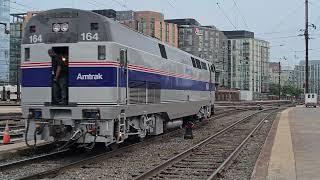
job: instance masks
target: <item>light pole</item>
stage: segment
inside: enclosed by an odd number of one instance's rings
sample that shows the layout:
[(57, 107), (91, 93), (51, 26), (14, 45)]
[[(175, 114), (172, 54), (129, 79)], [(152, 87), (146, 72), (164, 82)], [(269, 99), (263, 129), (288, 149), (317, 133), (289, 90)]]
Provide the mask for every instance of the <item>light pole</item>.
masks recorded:
[(278, 97), (279, 95), (279, 100), (281, 100), (281, 64), (279, 59), (279, 93)]
[(288, 59), (284, 56), (285, 57), (279, 58), (279, 65), (278, 64), (279, 68), (279, 92), (278, 97), (279, 95), (279, 101), (281, 98), (281, 62), (280, 61), (282, 60), (286, 60)]

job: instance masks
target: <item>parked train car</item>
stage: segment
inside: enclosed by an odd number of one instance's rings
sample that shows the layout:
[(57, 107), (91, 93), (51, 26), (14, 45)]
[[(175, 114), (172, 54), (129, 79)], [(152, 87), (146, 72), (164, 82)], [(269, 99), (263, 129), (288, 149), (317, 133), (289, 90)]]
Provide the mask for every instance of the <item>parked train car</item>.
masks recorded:
[[(213, 113), (215, 95), (214, 66), (209, 62), (130, 29), (108, 18), (92, 12), (75, 9), (56, 9), (43, 12), (33, 16), (27, 24), (24, 33), (22, 44), (22, 100), (23, 116), (28, 119), (26, 139), (43, 139), (47, 141), (61, 141), (66, 142), (73, 141), (86, 144), (100, 142), (109, 145), (115, 143), (121, 143), (131, 135), (142, 139), (147, 135), (157, 135), (162, 133), (167, 129), (180, 127), (188, 117), (207, 118)], [(48, 49), (52, 49), (58, 54), (66, 58), (68, 70), (68, 95), (66, 103), (57, 105), (52, 101), (53, 97), (52, 89), (53, 85), (52, 63), (48, 53)]]
[(305, 96), (305, 107), (309, 107), (311, 106), (316, 108), (316, 107), (318, 103), (318, 95), (314, 93), (306, 93)]

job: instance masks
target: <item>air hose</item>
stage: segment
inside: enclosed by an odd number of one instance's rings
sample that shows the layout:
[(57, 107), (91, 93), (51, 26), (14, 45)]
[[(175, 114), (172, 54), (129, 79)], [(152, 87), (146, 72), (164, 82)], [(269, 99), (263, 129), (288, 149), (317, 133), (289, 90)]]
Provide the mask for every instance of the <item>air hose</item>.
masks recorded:
[(35, 149), (37, 144), (35, 143), (37, 143), (37, 139), (36, 134), (37, 136), (37, 132), (35, 129), (34, 134), (34, 144), (32, 145), (29, 144), (28, 139), (28, 134), (29, 130), (30, 120), (31, 119), (27, 118), (27, 123), (25, 136), (25, 140), (27, 147), (32, 148), (34, 148)]
[[(57, 150), (59, 151), (67, 148), (71, 146), (79, 139), (83, 136), (82, 130), (80, 129), (78, 129), (78, 130), (74, 132), (74, 133), (68, 141), (63, 145), (59, 148)], [(79, 134), (81, 134), (77, 137), (76, 137), (78, 133)]]

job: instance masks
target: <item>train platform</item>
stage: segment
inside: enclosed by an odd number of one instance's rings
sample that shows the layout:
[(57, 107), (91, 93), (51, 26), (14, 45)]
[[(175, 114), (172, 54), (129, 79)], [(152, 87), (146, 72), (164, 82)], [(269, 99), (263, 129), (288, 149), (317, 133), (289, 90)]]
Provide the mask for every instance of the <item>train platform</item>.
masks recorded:
[[(28, 147), (27, 147), (25, 142), (23, 141), (19, 141), (21, 142), (17, 142), (10, 144), (6, 145), (0, 144), (0, 160), (8, 157), (12, 154), (17, 153), (15, 152), (26, 150), (30, 148)], [(47, 144), (45, 141), (41, 140), (40, 140), (36, 142), (39, 146)], [(33, 141), (29, 141), (30, 144), (32, 144), (35, 142)]]
[(19, 106), (0, 106), (0, 114), (4, 114), (17, 113), (21, 113), (21, 107)]
[(302, 106), (298, 106), (296, 107), (287, 109), (279, 114), (275, 122), (263, 147), (255, 166), (251, 179), (254, 180), (312, 180), (320, 179), (320, 158), (319, 154), (320, 150), (320, 112), (319, 108), (306, 108)]
[(20, 106), (20, 102), (15, 102), (9, 101), (11, 102), (4, 101), (0, 101), (0, 106)]

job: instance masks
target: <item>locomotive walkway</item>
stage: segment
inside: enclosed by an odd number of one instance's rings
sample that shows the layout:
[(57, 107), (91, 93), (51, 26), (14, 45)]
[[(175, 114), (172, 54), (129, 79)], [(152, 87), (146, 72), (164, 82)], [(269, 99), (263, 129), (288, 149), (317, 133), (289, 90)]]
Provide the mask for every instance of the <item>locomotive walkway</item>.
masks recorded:
[(320, 179), (320, 158), (319, 154), (320, 150), (320, 112), (319, 108), (306, 108), (301, 106), (299, 107), (291, 108), (284, 111), (278, 116), (279, 124), (275, 123), (257, 161), (255, 169), (252, 175), (252, 180), (262, 180), (266, 179), (271, 180), (307, 180)]

